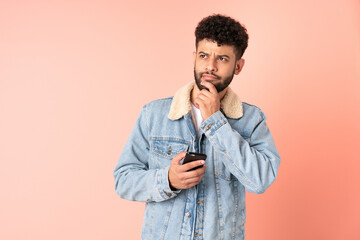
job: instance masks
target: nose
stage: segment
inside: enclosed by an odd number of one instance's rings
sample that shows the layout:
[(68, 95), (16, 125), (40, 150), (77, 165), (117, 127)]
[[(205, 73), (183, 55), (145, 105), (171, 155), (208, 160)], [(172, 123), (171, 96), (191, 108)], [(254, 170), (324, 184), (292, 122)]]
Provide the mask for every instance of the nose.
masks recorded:
[(216, 62), (214, 58), (209, 58), (207, 63), (206, 70), (206, 71), (211, 72), (217, 71), (217, 69)]

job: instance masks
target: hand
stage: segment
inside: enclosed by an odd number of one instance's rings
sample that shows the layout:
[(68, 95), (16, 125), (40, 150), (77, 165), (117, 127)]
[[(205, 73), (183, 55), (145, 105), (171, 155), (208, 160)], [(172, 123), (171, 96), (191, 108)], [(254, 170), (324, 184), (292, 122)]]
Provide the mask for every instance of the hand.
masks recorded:
[[(206, 169), (205, 160), (200, 160), (194, 161), (183, 165), (179, 163), (185, 156), (187, 152), (181, 152), (174, 157), (171, 163), (169, 168), (169, 172), (168, 176), (170, 185), (172, 188), (179, 189), (187, 189), (192, 187), (198, 184), (201, 180), (204, 175)], [(204, 166), (195, 170), (187, 171), (193, 168), (201, 165)]]
[(220, 98), (218, 93), (215, 87), (212, 83), (206, 81), (202, 81), (201, 84), (209, 89), (209, 91), (205, 90), (207, 89), (202, 89), (195, 99), (194, 100), (194, 105), (200, 109), (201, 115), (203, 119), (203, 121), (206, 121), (211, 115), (220, 110)]

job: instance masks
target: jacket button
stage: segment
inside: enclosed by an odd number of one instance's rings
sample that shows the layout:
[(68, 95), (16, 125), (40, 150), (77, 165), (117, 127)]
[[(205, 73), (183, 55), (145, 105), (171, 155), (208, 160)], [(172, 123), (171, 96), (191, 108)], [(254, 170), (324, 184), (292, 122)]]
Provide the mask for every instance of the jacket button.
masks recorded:
[(166, 195), (169, 197), (173, 196), (172, 195), (171, 193), (165, 191)]
[(208, 130), (210, 129), (213, 124), (214, 123), (211, 124), (206, 126), (205, 129)]
[(186, 215), (189, 219), (191, 217), (191, 213), (189, 212), (187, 212)]
[(172, 151), (171, 148), (171, 146), (169, 146), (168, 155), (170, 155)]

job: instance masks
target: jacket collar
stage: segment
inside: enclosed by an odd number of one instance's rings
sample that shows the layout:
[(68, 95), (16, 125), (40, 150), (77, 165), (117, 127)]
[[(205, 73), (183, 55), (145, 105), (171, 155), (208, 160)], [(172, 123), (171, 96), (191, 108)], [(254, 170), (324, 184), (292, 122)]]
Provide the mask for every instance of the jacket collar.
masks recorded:
[[(182, 117), (190, 111), (191, 111), (191, 102), (190, 100), (191, 92), (194, 87), (194, 82), (191, 82), (178, 90), (175, 94), (172, 102), (168, 116), (169, 119), (174, 120), (180, 119)], [(243, 115), (242, 101), (240, 99), (229, 87), (225, 95), (221, 101), (220, 106), (224, 113), (228, 118), (241, 118)]]

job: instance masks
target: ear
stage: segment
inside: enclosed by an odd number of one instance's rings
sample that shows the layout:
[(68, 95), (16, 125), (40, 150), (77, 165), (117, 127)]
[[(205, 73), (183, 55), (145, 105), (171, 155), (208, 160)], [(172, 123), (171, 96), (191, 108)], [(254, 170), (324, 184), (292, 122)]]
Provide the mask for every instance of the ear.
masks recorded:
[(195, 67), (196, 57), (196, 51), (194, 51), (193, 54), (193, 63)]
[(236, 63), (235, 70), (234, 74), (237, 75), (240, 73), (245, 63), (245, 60), (242, 58), (241, 58), (237, 60)]

